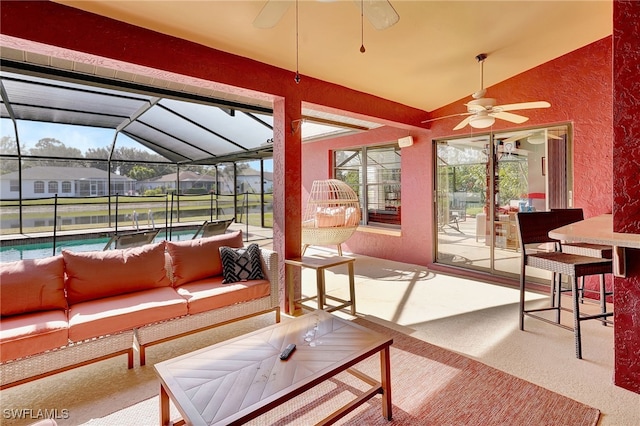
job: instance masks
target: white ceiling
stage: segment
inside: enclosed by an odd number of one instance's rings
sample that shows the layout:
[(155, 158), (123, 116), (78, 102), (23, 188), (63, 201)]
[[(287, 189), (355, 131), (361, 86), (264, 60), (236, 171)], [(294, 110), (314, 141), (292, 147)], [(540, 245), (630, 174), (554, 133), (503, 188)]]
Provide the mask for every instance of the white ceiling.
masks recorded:
[[(303, 78), (310, 76), (429, 111), (470, 96), (480, 85), (480, 69), (474, 57), (480, 53), (488, 53), (484, 66), (484, 86), (487, 87), (612, 34), (612, 0), (528, 1), (416, 1), (390, 0), (401, 19), (393, 27), (377, 31), (365, 18), (363, 34), (358, 0), (324, 1), (300, 0), (298, 7), (298, 69)], [(276, 27), (258, 30), (252, 23), (266, 1), (172, 1), (56, 0), (61, 3), (249, 58), (289, 70), (293, 80), (296, 69), (296, 9), (294, 1)], [(360, 53), (361, 33), (364, 37), (365, 53)]]

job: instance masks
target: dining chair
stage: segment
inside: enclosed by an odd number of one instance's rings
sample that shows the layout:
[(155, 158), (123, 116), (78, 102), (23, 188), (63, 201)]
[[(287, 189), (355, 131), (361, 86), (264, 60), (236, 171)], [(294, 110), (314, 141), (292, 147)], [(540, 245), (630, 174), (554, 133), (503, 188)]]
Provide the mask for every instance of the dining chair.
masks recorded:
[[(582, 359), (581, 328), (581, 322), (590, 319), (600, 319), (613, 315), (612, 311), (593, 315), (581, 315), (579, 307), (579, 295), (577, 279), (585, 276), (612, 273), (612, 260), (567, 253), (560, 251), (561, 242), (548, 236), (549, 231), (564, 225), (562, 215), (557, 212), (548, 212), (520, 212), (516, 214), (516, 219), (521, 251), (520, 291), (519, 312), (519, 329), (524, 331), (524, 317), (527, 316), (570, 330), (574, 331), (576, 355), (578, 359)], [(549, 307), (532, 309), (526, 309), (525, 304), (526, 272), (527, 266), (548, 271), (561, 280), (563, 276), (567, 276), (571, 286), (573, 306), (573, 328), (561, 324), (561, 291), (552, 292), (551, 303)], [(553, 311), (556, 315), (555, 321), (540, 315), (545, 311)], [(552, 248), (548, 251), (543, 251), (538, 248), (542, 245)]]
[[(598, 244), (578, 242), (563, 242), (560, 243), (561, 251), (567, 253), (592, 257), (609, 259), (613, 259), (613, 251), (612, 246)], [(582, 208), (568, 208), (566, 209), (551, 209), (552, 212), (557, 212), (559, 220), (559, 227), (584, 220), (584, 214)], [(607, 313), (607, 307), (606, 302), (607, 296), (613, 295), (613, 291), (607, 291), (606, 286), (605, 274), (599, 274), (599, 302), (602, 313)], [(578, 282), (580, 297), (580, 303), (584, 302), (585, 292), (595, 292), (595, 290), (586, 289), (584, 276)], [(604, 326), (612, 322), (603, 317), (601, 322)], [(557, 290), (562, 291), (560, 282)]]

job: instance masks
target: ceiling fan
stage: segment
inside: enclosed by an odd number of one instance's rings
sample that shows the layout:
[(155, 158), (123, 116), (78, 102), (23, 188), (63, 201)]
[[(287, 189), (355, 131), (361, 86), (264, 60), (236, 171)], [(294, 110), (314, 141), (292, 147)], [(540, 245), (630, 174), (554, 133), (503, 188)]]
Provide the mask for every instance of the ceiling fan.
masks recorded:
[(474, 128), (486, 128), (493, 125), (496, 118), (518, 124), (526, 122), (528, 117), (508, 112), (507, 111), (542, 108), (547, 108), (551, 106), (549, 102), (543, 101), (530, 102), (500, 105), (496, 105), (496, 99), (492, 98), (485, 98), (486, 90), (483, 85), (483, 64), (488, 55), (483, 53), (476, 56), (476, 60), (481, 64), (481, 85), (480, 90), (472, 95), (473, 100), (465, 104), (467, 108), (467, 112), (437, 118), (423, 121), (423, 123), (456, 116), (468, 116), (452, 129), (459, 130), (466, 126), (467, 124)]
[[(364, 15), (377, 30), (382, 30), (390, 27), (399, 21), (399, 16), (391, 4), (388, 0), (354, 0), (354, 2)], [(281, 19), (293, 2), (294, 1), (271, 0), (267, 0), (262, 9), (253, 21), (253, 25), (258, 28), (265, 29), (274, 27)], [(330, 0), (318, 0), (321, 1), (332, 1)]]

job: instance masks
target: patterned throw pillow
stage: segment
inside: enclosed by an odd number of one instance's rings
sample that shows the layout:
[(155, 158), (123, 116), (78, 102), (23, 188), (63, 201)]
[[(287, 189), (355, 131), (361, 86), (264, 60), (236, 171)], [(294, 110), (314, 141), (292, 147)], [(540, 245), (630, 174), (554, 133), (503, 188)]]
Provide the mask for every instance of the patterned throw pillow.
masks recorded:
[(225, 246), (220, 247), (220, 254), (222, 263), (224, 283), (231, 283), (250, 280), (264, 279), (264, 275), (262, 269), (260, 248), (257, 244), (253, 243), (244, 248), (232, 248)]

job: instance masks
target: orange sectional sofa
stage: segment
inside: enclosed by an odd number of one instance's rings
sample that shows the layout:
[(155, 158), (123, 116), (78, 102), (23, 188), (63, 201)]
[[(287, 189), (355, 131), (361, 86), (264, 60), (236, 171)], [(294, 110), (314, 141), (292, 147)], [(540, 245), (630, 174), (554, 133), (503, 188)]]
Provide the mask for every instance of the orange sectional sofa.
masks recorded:
[(219, 249), (223, 246), (243, 248), (241, 230), (223, 235), (180, 242), (165, 241), (129, 249), (77, 253), (66, 251), (53, 257), (0, 264), (0, 388), (5, 388), (114, 356), (127, 355), (129, 369), (134, 367), (134, 347), (139, 347), (140, 365), (144, 365), (147, 347), (195, 332), (264, 313), (274, 312), (276, 322), (280, 321), (278, 290), (278, 258), (276, 252), (261, 249), (261, 261), (264, 278), (230, 283), (223, 283), (223, 268)]

